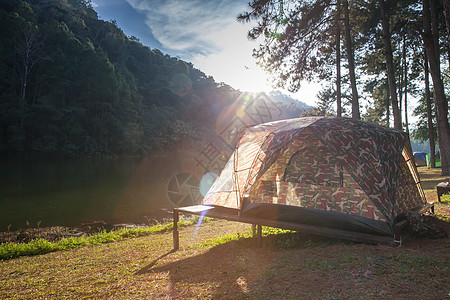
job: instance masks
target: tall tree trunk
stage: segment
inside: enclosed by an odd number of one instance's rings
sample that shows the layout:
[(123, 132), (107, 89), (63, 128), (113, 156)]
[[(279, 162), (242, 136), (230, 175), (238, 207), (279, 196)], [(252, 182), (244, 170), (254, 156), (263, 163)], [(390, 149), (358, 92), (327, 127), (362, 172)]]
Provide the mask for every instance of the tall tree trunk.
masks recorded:
[(402, 63), (400, 65), (400, 70), (398, 78), (398, 83), (399, 81), (397, 96), (398, 94), (399, 111), (400, 116), (402, 113), (403, 87), (403, 74), (404, 76), (403, 67), (404, 67)]
[(386, 108), (386, 126), (389, 127), (390, 127), (390, 102), (389, 93), (390, 95), (389, 88), (389, 84), (387, 83), (386, 82), (387, 90), (385, 102)]
[(405, 83), (404, 100), (404, 108), (405, 126), (405, 130), (408, 136), (409, 136), (409, 132), (408, 115), (408, 108), (407, 91), (407, 79), (406, 75), (407, 70), (405, 68), (405, 80), (404, 85)]
[(342, 116), (341, 89), (341, 69), (340, 62), (341, 58), (340, 47), (340, 39), (341, 31), (340, 27), (341, 17), (341, 1), (337, 0), (336, 9), (336, 22), (335, 27), (336, 25), (336, 86), (337, 108), (337, 116), (340, 117)]
[(41, 43), (41, 39), (37, 30), (33, 25), (29, 23), (25, 23), (23, 27), (19, 33), (20, 35), (17, 41), (15, 49), (19, 64), (18, 68), (18, 72), (20, 76), (21, 83), (20, 108), (21, 113), (20, 120), (20, 128), (23, 129), (24, 125), (25, 112), (26, 100), (26, 94), (29, 77), (32, 69), (37, 60), (37, 52), (39, 51)]
[(350, 79), (352, 92), (352, 119), (360, 119), (359, 101), (358, 96), (357, 90), (355, 70), (354, 55), (352, 46), (351, 35), (351, 30), (350, 26), (349, 15), (348, 0), (343, 0), (344, 10), (344, 20), (345, 26), (346, 42), (346, 46), (348, 58)]
[[(439, 48), (436, 45), (435, 40), (438, 35), (437, 31), (433, 32), (432, 28), (437, 22), (437, 17), (436, 0), (423, 0), (423, 40), (427, 52), (430, 71), (432, 77), (434, 92), (434, 99), (436, 114), (437, 131), (438, 135), (438, 141), (441, 157), (441, 175), (446, 176), (450, 175), (450, 127), (447, 114), (448, 114), (448, 104), (446, 99), (444, 87), (440, 72)], [(430, 6), (432, 7), (431, 12), (433, 15), (430, 14)]]
[(390, 30), (389, 25), (389, 20), (387, 16), (384, 0), (379, 1), (380, 6), (380, 10), (382, 22), (383, 35), (383, 39), (385, 50), (385, 54), (387, 70), (387, 75), (389, 83), (390, 98), (391, 102), (394, 121), (394, 129), (402, 130), (401, 114), (399, 108), (397, 96), (397, 91), (392, 51)]
[(427, 54), (425, 48), (424, 51), (424, 65), (425, 87), (425, 93), (426, 101), (427, 115), (428, 129), (428, 133), (430, 149), (430, 164), (431, 168), (435, 168), (436, 167), (435, 162), (435, 147), (434, 128), (432, 120), (433, 118), (432, 113), (431, 100), (430, 89), (429, 78), (428, 59)]
[[(404, 78), (404, 70), (405, 66), (403, 58), (403, 56), (400, 63), (400, 71), (398, 77), (398, 92), (397, 90), (399, 109), (399, 114), (402, 115), (403, 96)], [(400, 46), (399, 44), (399, 48), (401, 48)], [(404, 45), (401, 46), (404, 47)], [(404, 125), (403, 123), (402, 126)]]
[(450, 1), (446, 0), (442, 2), (444, 2), (444, 9), (446, 25), (447, 33), (447, 41), (448, 51), (449, 69), (450, 67)]
[(404, 83), (404, 106), (405, 126), (405, 130), (408, 136), (409, 136), (409, 132), (408, 115), (408, 110), (407, 112), (408, 107), (407, 94), (408, 81), (407, 77), (408, 73), (408, 68), (406, 54), (406, 39), (404, 35), (403, 40), (403, 49), (402, 54), (403, 58), (404, 74), (403, 85)]
[[(398, 80), (398, 93), (397, 91), (398, 99), (398, 107), (400, 117), (402, 115), (402, 111), (403, 93), (403, 66), (404, 65), (400, 64), (400, 70)], [(403, 129), (403, 125), (402, 123), (402, 127)]]

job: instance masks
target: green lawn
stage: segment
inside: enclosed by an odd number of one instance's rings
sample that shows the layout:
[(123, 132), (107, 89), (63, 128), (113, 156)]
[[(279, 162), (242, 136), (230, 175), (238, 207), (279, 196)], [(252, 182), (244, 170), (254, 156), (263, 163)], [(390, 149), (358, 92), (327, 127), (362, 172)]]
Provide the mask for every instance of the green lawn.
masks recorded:
[[(172, 231), (163, 230), (138, 237), (121, 239), (117, 241), (103, 244), (93, 244), (73, 249), (26, 257), (21, 257), (0, 262), (0, 299), (213, 299), (444, 299), (450, 297), (450, 239), (412, 238), (400, 247), (377, 246), (325, 239), (289, 232), (266, 228), (262, 248), (256, 248), (254, 239), (249, 237), (250, 231), (249, 225), (214, 219), (199, 226), (192, 225), (180, 228), (180, 250), (172, 253)], [(442, 179), (430, 172), (424, 173), (420, 170), (429, 202), (433, 200), (433, 184)], [(440, 204), (439, 212), (448, 217), (448, 201)], [(449, 223), (442, 221), (442, 226), (449, 230)]]

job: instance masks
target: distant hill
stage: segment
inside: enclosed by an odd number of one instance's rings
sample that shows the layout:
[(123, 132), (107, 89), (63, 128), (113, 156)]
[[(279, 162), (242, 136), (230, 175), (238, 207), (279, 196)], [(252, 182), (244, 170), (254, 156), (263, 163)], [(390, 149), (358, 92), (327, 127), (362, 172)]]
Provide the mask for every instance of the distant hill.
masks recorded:
[(267, 94), (272, 98), (273, 102), (280, 102), (286, 105), (294, 104), (293, 105), (301, 110), (303, 109), (310, 110), (312, 109), (312, 107), (303, 102), (293, 98), (279, 91), (272, 91)]
[[(414, 152), (421, 152), (430, 153), (430, 146), (428, 141), (421, 142), (421, 141), (413, 139), (410, 139), (412, 150)], [(436, 145), (436, 151), (440, 150), (439, 149)]]
[(306, 104), (283, 93), (279, 91), (272, 91), (268, 93), (268, 97), (282, 110), (284, 111), (283, 118), (296, 118), (301, 116), (304, 111), (311, 111), (312, 107)]
[(228, 131), (219, 132), (224, 136), (234, 135), (241, 127), (251, 124), (243, 123), (242, 113), (255, 122), (269, 121), (274, 117), (297, 117), (304, 104), (280, 93), (271, 94), (275, 101), (280, 104), (273, 107), (249, 105), (241, 92), (223, 83), (216, 83), (214, 79), (187, 62), (142, 45), (136, 37), (127, 37), (114, 21), (100, 20), (90, 1), (70, 0), (33, 1), (29, 0), (0, 1), (0, 86), (0, 153), (14, 155), (64, 156), (86, 158), (105, 158), (126, 155), (144, 155), (173, 148), (179, 143), (217, 134), (217, 122), (220, 117)]

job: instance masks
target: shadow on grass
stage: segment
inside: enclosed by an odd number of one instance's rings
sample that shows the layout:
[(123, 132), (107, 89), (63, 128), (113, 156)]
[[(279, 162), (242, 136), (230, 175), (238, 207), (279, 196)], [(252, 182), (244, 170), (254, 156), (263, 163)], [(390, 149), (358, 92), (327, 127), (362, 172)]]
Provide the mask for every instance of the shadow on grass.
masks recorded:
[(140, 275), (154, 273), (168, 273), (170, 277), (170, 285), (172, 288), (171, 295), (175, 294), (182, 298), (196, 298), (206, 294), (213, 299), (221, 298), (224, 299), (234, 299), (244, 297), (249, 293), (248, 282), (253, 282), (262, 273), (266, 271), (260, 262), (265, 261), (263, 265), (268, 266), (271, 255), (262, 255), (270, 250), (253, 247), (245, 240), (232, 241), (214, 247), (202, 254), (171, 262), (161, 266), (154, 266), (153, 262), (136, 273)]
[[(169, 274), (170, 285), (171, 289), (170, 295), (182, 298), (195, 298), (205, 296), (215, 299), (242, 299), (259, 295), (263, 295), (267, 286), (261, 286), (261, 281), (271, 276), (272, 272), (275, 272), (274, 266), (280, 265), (280, 257), (285, 256), (286, 251), (300, 251), (304, 250), (310, 252), (314, 248), (326, 249), (331, 245), (340, 245), (344, 242), (292, 232), (293, 233), (269, 234), (263, 237), (261, 248), (257, 247), (256, 238), (242, 238), (217, 245), (198, 255), (192, 256), (179, 260), (170, 260), (159, 266), (157, 261), (173, 252), (173, 250), (159, 257), (137, 272), (136, 275)], [(155, 296), (163, 297), (168, 295), (162, 294)], [(275, 285), (279, 279), (275, 279)]]
[[(369, 298), (381, 297), (394, 299), (399, 295), (398, 286), (385, 287), (391, 283), (399, 281), (410, 290), (409, 297), (413, 298), (417, 286), (416, 273), (423, 273), (422, 278), (427, 278), (437, 270), (429, 267), (430, 261), (417, 265), (414, 260), (424, 257), (438, 257), (439, 266), (438, 270), (444, 270), (447, 266), (445, 256), (447, 252), (449, 239), (435, 239), (415, 238), (411, 240), (400, 249), (396, 248), (352, 243), (293, 232), (280, 233), (275, 229), (265, 229), (261, 248), (256, 247), (256, 238), (241, 238), (214, 246), (193, 245), (193, 250), (200, 249), (199, 254), (190, 255), (192, 248), (180, 251), (180, 255), (173, 255), (158, 263), (163, 258), (168, 256), (172, 251), (162, 255), (134, 274), (161, 288), (151, 295), (157, 298), (194, 298), (231, 299), (323, 299), (358, 298), (361, 294), (371, 291)], [(419, 298), (426, 299), (425, 295), (431, 295), (435, 298), (440, 298), (445, 291), (426, 285), (420, 285)], [(398, 257), (408, 262), (408, 268), (394, 260)], [(439, 287), (445, 282), (445, 276), (439, 276)], [(356, 280), (359, 284), (357, 289), (348, 283)], [(374, 263), (379, 257), (384, 264), (380, 266)], [(373, 279), (377, 279), (377, 287), (373, 288)], [(450, 223), (441, 222), (448, 230)], [(408, 249), (414, 249), (413, 256)], [(386, 273), (385, 269), (393, 270)]]
[(167, 256), (177, 251), (173, 249), (172, 250), (162, 255), (155, 259), (149, 264), (140, 270), (135, 273), (135, 275), (141, 275), (147, 273), (149, 273), (152, 267), (156, 265), (158, 262), (158, 261)]
[(421, 184), (424, 190), (434, 190), (437, 184), (444, 181), (449, 177), (447, 176), (440, 176), (441, 170), (440, 168), (430, 169), (426, 168), (428, 167), (419, 167), (418, 169), (421, 181)]

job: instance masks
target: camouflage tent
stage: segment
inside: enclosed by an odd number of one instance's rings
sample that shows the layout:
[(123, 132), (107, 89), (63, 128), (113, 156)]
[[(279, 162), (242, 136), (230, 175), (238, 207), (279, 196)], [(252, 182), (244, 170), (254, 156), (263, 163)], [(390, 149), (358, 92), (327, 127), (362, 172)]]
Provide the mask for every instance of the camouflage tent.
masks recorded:
[(423, 207), (426, 203), (412, 155), (409, 141), (405, 133), (370, 123), (346, 118), (308, 117), (267, 123), (249, 128), (245, 131), (229, 161), (203, 200), (202, 204), (238, 209), (241, 215), (262, 218), (269, 217), (291, 222), (296, 222), (379, 235), (394, 235), (394, 226), (399, 216), (407, 211)]

